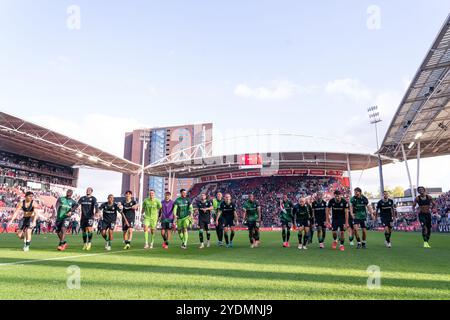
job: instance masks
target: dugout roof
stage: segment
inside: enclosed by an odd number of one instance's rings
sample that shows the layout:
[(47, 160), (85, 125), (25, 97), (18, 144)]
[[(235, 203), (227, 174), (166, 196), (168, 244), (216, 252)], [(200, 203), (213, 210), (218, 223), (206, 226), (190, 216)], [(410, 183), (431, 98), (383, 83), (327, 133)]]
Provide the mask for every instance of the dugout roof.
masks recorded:
[(76, 166), (100, 169), (129, 174), (135, 174), (142, 168), (137, 164), (106, 152), (94, 147), (48, 129), (3, 112), (0, 112), (0, 149), (8, 152), (62, 165), (72, 167)]
[(450, 15), (449, 15), (437, 36), (404, 96), (387, 132), (379, 152), (380, 154), (394, 158), (402, 158), (402, 144), (406, 151), (408, 159), (416, 158), (418, 143), (420, 138), (421, 152), (421, 157), (430, 157), (446, 155), (450, 155)]

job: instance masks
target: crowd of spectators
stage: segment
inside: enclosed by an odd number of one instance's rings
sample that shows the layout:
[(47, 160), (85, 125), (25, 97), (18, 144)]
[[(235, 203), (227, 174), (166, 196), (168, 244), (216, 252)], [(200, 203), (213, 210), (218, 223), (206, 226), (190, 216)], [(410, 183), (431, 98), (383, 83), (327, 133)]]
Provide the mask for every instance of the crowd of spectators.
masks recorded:
[[(350, 192), (349, 188), (342, 186), (338, 179), (332, 178), (302, 177), (259, 177), (257, 178), (243, 179), (204, 183), (195, 185), (190, 192), (190, 197), (195, 200), (200, 193), (204, 192), (213, 197), (219, 192), (226, 193), (230, 193), (238, 209), (239, 220), (242, 221), (243, 215), (242, 207), (249, 194), (253, 193), (260, 204), (262, 209), (262, 224), (266, 227), (275, 227), (280, 226), (279, 215), (279, 202), (282, 195), (287, 194), (290, 200), (296, 203), (300, 197), (304, 197), (311, 203), (315, 194), (320, 191), (327, 202), (331, 199), (335, 190), (340, 190), (348, 201)], [(436, 230), (440, 224), (450, 224), (450, 191), (441, 195), (436, 201), (438, 214), (432, 217), (433, 228)], [(395, 230), (410, 231), (422, 230), (417, 218), (417, 213), (410, 211), (398, 212), (394, 225)], [(373, 220), (368, 216), (367, 225), (369, 229), (376, 229), (382, 227), (380, 219)]]
[[(38, 206), (38, 217), (36, 221), (36, 226), (33, 232), (37, 234), (53, 232), (56, 219), (56, 213), (55, 206), (56, 200), (62, 195), (56, 191), (50, 191), (33, 190), (29, 188), (17, 186), (11, 187), (4, 185), (0, 185), (0, 232), (6, 232), (6, 226), (18, 203), (23, 200), (27, 191), (32, 191), (34, 194), (34, 200)], [(75, 228), (75, 233), (78, 233), (80, 215), (77, 213), (72, 218), (72, 224)]]
[(304, 197), (312, 201), (312, 197), (319, 192), (323, 193), (326, 200), (331, 199), (335, 190), (339, 190), (345, 194), (349, 194), (349, 188), (345, 187), (335, 178), (299, 177), (260, 177), (256, 178), (242, 179), (224, 181), (215, 183), (206, 183), (196, 186), (191, 190), (190, 197), (195, 199), (200, 193), (205, 192), (211, 196), (215, 196), (217, 192), (230, 193), (237, 206), (239, 220), (242, 221), (243, 215), (242, 207), (247, 198), (250, 193), (254, 194), (261, 207), (262, 213), (262, 224), (266, 227), (275, 227), (280, 225), (279, 214), (279, 204), (283, 194), (287, 194), (289, 198), (293, 203), (297, 203), (299, 198)]
[(18, 179), (26, 181), (31, 181), (48, 184), (71, 185), (74, 178), (74, 174), (73, 169), (69, 167), (65, 167), (17, 155), (11, 154), (0, 150), (0, 177)]

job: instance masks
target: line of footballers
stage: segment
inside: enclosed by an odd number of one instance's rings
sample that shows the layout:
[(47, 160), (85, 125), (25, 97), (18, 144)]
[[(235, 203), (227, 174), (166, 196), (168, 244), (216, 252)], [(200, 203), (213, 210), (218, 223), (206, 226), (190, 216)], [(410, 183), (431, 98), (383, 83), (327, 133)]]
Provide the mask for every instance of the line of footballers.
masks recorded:
[[(396, 207), (388, 192), (384, 192), (383, 198), (378, 202), (374, 210), (360, 188), (355, 188), (353, 197), (347, 201), (340, 191), (335, 191), (332, 199), (327, 203), (321, 193), (317, 193), (313, 201), (309, 204), (306, 198), (300, 198), (295, 205), (285, 194), (280, 200), (279, 209), (282, 232), (283, 247), (290, 247), (291, 229), (298, 231), (298, 250), (306, 250), (311, 242), (316, 229), (320, 249), (323, 249), (327, 230), (331, 229), (333, 238), (332, 249), (345, 250), (345, 232), (348, 232), (350, 245), (353, 246), (356, 238), (357, 248), (367, 249), (367, 231), (366, 222), (369, 214), (373, 220), (380, 217), (385, 233), (385, 244), (388, 249), (392, 247), (391, 239), (394, 221), (396, 217)], [(188, 230), (194, 224), (194, 211), (198, 217), (200, 249), (211, 246), (211, 235), (209, 227), (213, 218), (218, 241), (217, 245), (232, 248), (235, 235), (235, 228), (238, 224), (237, 206), (228, 192), (224, 197), (220, 192), (211, 200), (204, 192), (194, 204), (188, 197), (186, 190), (182, 189), (178, 198), (172, 201), (171, 192), (166, 192), (162, 201), (156, 198), (154, 190), (150, 190), (148, 198), (143, 201), (142, 210), (145, 240), (145, 249), (153, 249), (158, 224), (161, 224), (162, 247), (168, 250), (172, 235), (177, 231), (182, 243), (181, 248), (186, 250), (189, 236)], [(57, 250), (64, 251), (68, 247), (66, 236), (71, 217), (77, 210), (81, 209), (80, 225), (82, 230), (83, 250), (91, 250), (95, 218), (102, 214), (98, 228), (105, 241), (105, 250), (110, 251), (117, 219), (120, 214), (122, 221), (124, 250), (130, 249), (136, 215), (139, 205), (134, 199), (131, 191), (126, 192), (124, 203), (116, 203), (113, 195), (109, 195), (107, 201), (99, 206), (97, 200), (93, 195), (93, 188), (88, 188), (85, 195), (76, 202), (73, 198), (73, 190), (68, 190), (65, 196), (58, 199), (56, 205), (56, 230), (59, 240)], [(33, 192), (27, 192), (24, 200), (19, 202), (8, 224), (8, 228), (22, 212), (23, 216), (17, 229), (17, 236), (24, 241), (23, 251), (29, 251), (33, 228), (36, 222), (38, 205), (33, 201)], [(419, 195), (414, 199), (413, 208), (418, 208), (418, 216), (422, 229), (422, 235), (425, 248), (431, 248), (429, 244), (431, 233), (431, 214), (436, 212), (436, 205), (432, 197), (427, 194), (424, 187), (418, 187)], [(251, 249), (260, 246), (261, 207), (252, 193), (243, 204), (243, 224), (247, 226)]]

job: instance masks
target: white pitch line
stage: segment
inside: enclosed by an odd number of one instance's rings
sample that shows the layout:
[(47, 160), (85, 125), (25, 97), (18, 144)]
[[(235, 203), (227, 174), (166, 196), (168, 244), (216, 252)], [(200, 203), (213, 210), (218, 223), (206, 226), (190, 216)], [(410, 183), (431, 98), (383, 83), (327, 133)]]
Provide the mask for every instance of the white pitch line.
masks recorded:
[(17, 262), (5, 263), (0, 264), (0, 267), (16, 265), (30, 264), (38, 262), (53, 261), (59, 260), (74, 259), (97, 256), (105, 255), (113, 253), (124, 253), (134, 251), (141, 251), (145, 249), (131, 249), (133, 250), (114, 251), (99, 253), (93, 254), (89, 254), (73, 256), (68, 256), (51, 258), (43, 259), (39, 259), (24, 261)]

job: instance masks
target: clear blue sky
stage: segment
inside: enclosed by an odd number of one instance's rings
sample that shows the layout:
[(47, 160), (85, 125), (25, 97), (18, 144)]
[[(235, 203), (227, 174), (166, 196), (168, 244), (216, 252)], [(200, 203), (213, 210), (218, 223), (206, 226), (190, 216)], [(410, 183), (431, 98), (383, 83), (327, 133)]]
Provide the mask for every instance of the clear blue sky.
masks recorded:
[[(192, 122), (212, 122), (219, 133), (227, 129), (274, 129), (311, 135), (329, 136), (366, 145), (375, 150), (373, 132), (367, 123), (366, 107), (378, 103), (384, 120), (381, 130), (383, 134), (395, 111), (405, 90), (450, 10), (450, 1), (319, 1), (248, 0), (216, 1), (104, 1), (0, 0), (0, 109), (50, 126), (55, 129), (121, 154), (123, 132), (137, 126), (160, 126)], [(81, 9), (80, 31), (67, 28), (67, 7), (77, 5)], [(368, 28), (367, 23), (371, 16), (367, 11), (372, 4), (380, 10), (379, 29)], [(388, 184), (408, 186), (404, 175), (393, 170)], [(429, 184), (443, 185), (442, 172), (431, 179), (433, 162), (427, 175), (427, 163), (424, 168)], [(376, 173), (366, 173), (361, 181), (373, 190), (376, 186)], [(102, 133), (102, 120), (115, 124), (114, 133)], [(118, 177), (96, 174), (114, 180), (114, 190), (119, 190)], [(81, 184), (96, 183), (86, 178)]]

